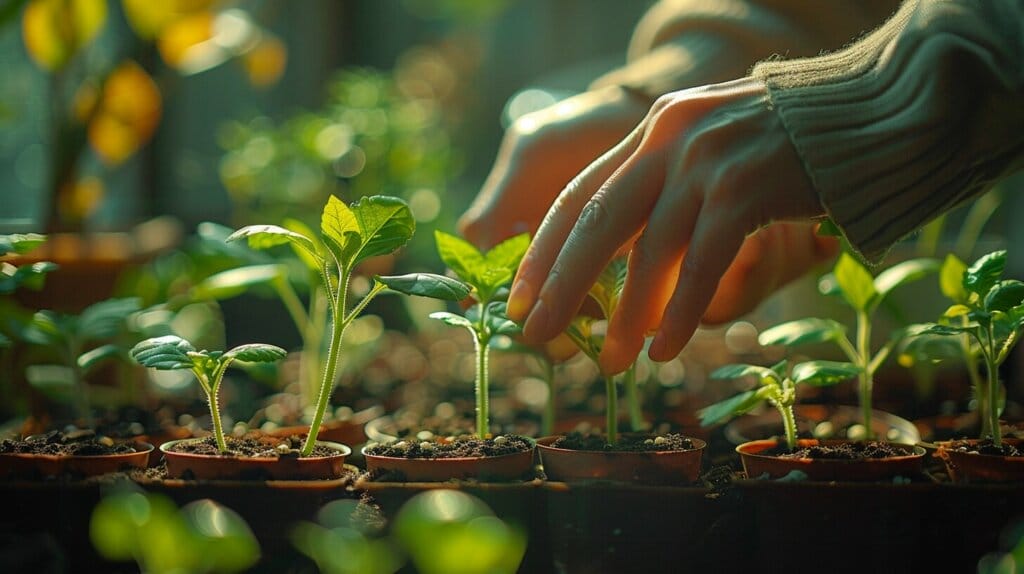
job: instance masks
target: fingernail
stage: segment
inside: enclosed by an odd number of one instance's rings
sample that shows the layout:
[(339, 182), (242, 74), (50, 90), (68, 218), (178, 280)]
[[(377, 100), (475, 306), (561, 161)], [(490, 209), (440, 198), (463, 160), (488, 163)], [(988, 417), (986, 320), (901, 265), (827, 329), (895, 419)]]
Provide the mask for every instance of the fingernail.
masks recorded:
[(648, 356), (653, 360), (658, 361), (663, 360), (658, 357), (663, 357), (665, 353), (667, 344), (666, 337), (662, 331), (658, 331), (651, 343), (648, 352)]
[(514, 282), (508, 298), (506, 311), (509, 318), (515, 321), (521, 321), (526, 317), (529, 310), (532, 296), (531, 288), (528, 282), (524, 280), (518, 280)]
[(524, 325), (523, 332), (524, 337), (529, 341), (536, 342), (542, 341), (547, 329), (549, 320), (549, 314), (543, 299), (539, 299), (531, 312)]

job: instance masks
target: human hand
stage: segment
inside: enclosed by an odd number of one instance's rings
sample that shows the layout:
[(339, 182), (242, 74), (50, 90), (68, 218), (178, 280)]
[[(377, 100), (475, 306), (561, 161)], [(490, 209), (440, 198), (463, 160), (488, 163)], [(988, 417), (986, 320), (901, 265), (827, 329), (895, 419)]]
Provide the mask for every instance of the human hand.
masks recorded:
[[(747, 307), (766, 290), (830, 254), (828, 244), (808, 236), (810, 228), (785, 227), (748, 236), (762, 227), (779, 220), (811, 218), (822, 214), (820, 203), (777, 115), (769, 109), (767, 90), (759, 80), (748, 79), (677, 92), (661, 97), (631, 135), (590, 165), (566, 186), (546, 215), (518, 271), (509, 300), (509, 317), (524, 322), (524, 338), (529, 342), (545, 341), (564, 331), (604, 266), (620, 250), (629, 249), (628, 275), (622, 298), (610, 323), (600, 359), (605, 373), (619, 373), (631, 364), (642, 347), (646, 331), (658, 328), (648, 354), (660, 362), (674, 357), (690, 339), (702, 317), (720, 320)], [(742, 281), (766, 266), (750, 255), (767, 247), (771, 263), (779, 263), (778, 279), (760, 284)]]
[(460, 234), (480, 248), (486, 249), (515, 234), (534, 231), (557, 195), (576, 174), (627, 135), (645, 115), (647, 106), (618, 87), (608, 87), (579, 94), (542, 110), (521, 117), (507, 130), (493, 167), (477, 197), (458, 223)]

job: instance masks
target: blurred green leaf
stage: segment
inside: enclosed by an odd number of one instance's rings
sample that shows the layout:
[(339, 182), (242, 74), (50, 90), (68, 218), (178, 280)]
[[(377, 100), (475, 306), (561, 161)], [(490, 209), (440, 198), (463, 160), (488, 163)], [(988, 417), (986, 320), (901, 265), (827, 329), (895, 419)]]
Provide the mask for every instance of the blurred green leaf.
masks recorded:
[(862, 370), (852, 363), (821, 360), (800, 363), (794, 366), (791, 376), (794, 383), (804, 383), (819, 387), (835, 385), (858, 375)]
[(414, 273), (398, 276), (377, 276), (375, 279), (394, 291), (409, 295), (414, 295), (449, 301), (461, 301), (470, 295), (471, 287), (460, 281), (444, 276), (427, 273)]
[(77, 358), (77, 364), (82, 371), (87, 372), (93, 367), (109, 358), (120, 357), (121, 350), (118, 345), (108, 344), (96, 348), (84, 353)]
[(188, 503), (181, 511), (188, 525), (198, 533), (204, 547), (204, 570), (209, 572), (230, 573), (243, 571), (256, 564), (260, 556), (259, 544), (246, 522), (235, 512), (209, 499)]
[(940, 269), (940, 263), (934, 258), (919, 258), (902, 262), (883, 271), (874, 279), (874, 286), (878, 298), (872, 303), (877, 305), (891, 290), (902, 285), (918, 280)]
[[(11, 253), (24, 254), (34, 249), (45, 242), (47, 239), (45, 235), (31, 233), (26, 234), (16, 234), (0, 235), (0, 255), (4, 255)], [(0, 10), (0, 23), (2, 23), (2, 14), (4, 10), (8, 9), (9, 5), (16, 4), (19, 2), (15, 1), (10, 3)]]
[(248, 245), (254, 249), (266, 249), (287, 243), (305, 251), (315, 258), (320, 259), (314, 243), (310, 238), (295, 232), (273, 225), (254, 225), (244, 227), (236, 231), (226, 238), (227, 242), (237, 241), (244, 238), (248, 240)]
[(237, 346), (223, 354), (221, 360), (232, 359), (244, 362), (273, 362), (285, 358), (288, 352), (279, 347), (273, 345), (256, 343)]
[(189, 369), (193, 367), (193, 360), (189, 354), (197, 351), (188, 341), (173, 335), (147, 339), (137, 344), (130, 352), (131, 357), (143, 366), (163, 370)]
[(943, 262), (940, 272), (940, 288), (942, 293), (948, 298), (956, 303), (966, 303), (968, 300), (968, 293), (964, 286), (965, 274), (967, 270), (967, 265), (953, 254), (948, 254)]
[(474, 331), (474, 324), (468, 319), (460, 315), (448, 312), (434, 312), (429, 315), (430, 318), (438, 320), (452, 326), (463, 327)]
[(755, 365), (739, 364), (730, 364), (718, 368), (709, 375), (709, 379), (720, 380), (725, 380), (736, 379), (751, 376), (756, 377), (759, 382), (766, 381), (778, 381), (779, 377), (777, 373), (772, 369)]
[(991, 288), (1000, 280), (1005, 268), (1008, 253), (1004, 250), (1000, 250), (982, 256), (969, 267), (963, 277), (963, 285), (966, 290), (977, 295), (982, 298), (986, 296)]
[(240, 267), (211, 275), (193, 288), (192, 297), (196, 299), (207, 299), (222, 300), (238, 296), (246, 292), (252, 287), (269, 284), (279, 280), (286, 280), (286, 267), (281, 264), (264, 264)]
[(759, 344), (766, 346), (775, 345), (794, 346), (806, 344), (812, 344), (836, 340), (843, 336), (845, 329), (843, 325), (831, 319), (809, 318), (784, 323), (763, 331), (758, 338)]
[(774, 390), (770, 387), (762, 387), (757, 389), (746, 391), (704, 408), (699, 411), (701, 426), (709, 426), (725, 419), (748, 412), (768, 398)]
[(984, 298), (983, 308), (988, 312), (1006, 312), (1024, 303), (1024, 283), (1016, 280), (1005, 280), (999, 282), (992, 286)]
[(871, 273), (858, 261), (848, 253), (844, 252), (840, 256), (834, 269), (833, 274), (842, 296), (855, 310), (865, 311), (869, 309), (878, 294)]
[(88, 307), (80, 314), (78, 321), (78, 335), (82, 341), (87, 341), (105, 339), (113, 337), (123, 330), (130, 315), (141, 310), (141, 301), (133, 296), (128, 298), (112, 299), (99, 302)]

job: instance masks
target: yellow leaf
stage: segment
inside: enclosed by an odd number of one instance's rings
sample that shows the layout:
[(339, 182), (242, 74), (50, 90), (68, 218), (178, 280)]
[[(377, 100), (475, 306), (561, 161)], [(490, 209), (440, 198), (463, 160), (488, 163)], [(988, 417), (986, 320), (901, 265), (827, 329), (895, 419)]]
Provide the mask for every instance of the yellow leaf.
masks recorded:
[(93, 40), (101, 30), (107, 18), (106, 0), (32, 0), (25, 8), (22, 21), (23, 40), (27, 51), (32, 59), (41, 67), (47, 70), (56, 71), (64, 67), (77, 51)]
[(183, 17), (199, 12), (208, 10), (215, 2), (211, 0), (122, 0), (123, 9), (129, 24), (138, 36), (144, 39), (153, 39), (160, 35), (168, 25)]
[(287, 61), (287, 49), (284, 43), (276, 37), (264, 34), (257, 45), (243, 56), (242, 62), (250, 81), (255, 87), (266, 87), (277, 82), (285, 70)]
[(60, 194), (58, 208), (62, 219), (68, 221), (81, 221), (93, 213), (101, 203), (105, 193), (104, 185), (100, 179), (94, 176), (87, 176), (74, 183), (69, 190)]
[(129, 157), (150, 139), (159, 122), (161, 114), (161, 97), (156, 85), (147, 73), (133, 61), (125, 61), (107, 78), (96, 114), (88, 129), (89, 143), (107, 165), (117, 165)]
[(190, 60), (198, 57), (193, 51), (202, 49), (201, 44), (210, 40), (213, 34), (213, 14), (208, 12), (201, 12), (181, 18), (166, 26), (157, 39), (157, 46), (163, 59), (168, 65), (180, 69)]

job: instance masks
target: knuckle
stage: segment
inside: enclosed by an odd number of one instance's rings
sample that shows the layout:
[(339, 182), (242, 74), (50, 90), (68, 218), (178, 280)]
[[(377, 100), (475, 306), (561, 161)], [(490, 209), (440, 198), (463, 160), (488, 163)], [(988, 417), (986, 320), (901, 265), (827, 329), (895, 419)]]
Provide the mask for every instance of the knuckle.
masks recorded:
[(576, 231), (586, 234), (590, 234), (595, 233), (604, 229), (611, 223), (611, 215), (607, 205), (607, 194), (599, 192), (587, 201), (582, 210), (576, 227)]

